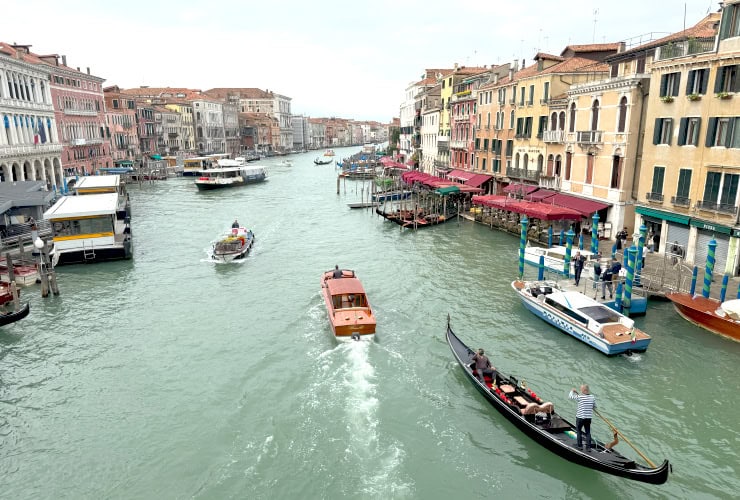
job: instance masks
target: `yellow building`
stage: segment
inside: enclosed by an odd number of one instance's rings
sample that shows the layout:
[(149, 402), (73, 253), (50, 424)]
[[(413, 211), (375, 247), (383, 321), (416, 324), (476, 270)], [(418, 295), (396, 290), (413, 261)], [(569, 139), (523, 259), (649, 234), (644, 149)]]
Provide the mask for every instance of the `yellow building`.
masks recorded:
[(180, 144), (181, 151), (191, 152), (195, 150), (195, 143), (194, 138), (195, 136), (193, 118), (193, 112), (192, 105), (188, 103), (169, 103), (165, 105), (165, 107), (180, 114), (181, 117), (178, 135), (178, 141)]
[(726, 1), (721, 13), (711, 14), (691, 28), (656, 41), (648, 62), (651, 78), (644, 144), (637, 196), (635, 226), (645, 223), (659, 235), (659, 251), (671, 251), (674, 246), (680, 247), (686, 262), (704, 268), (709, 240), (717, 241), (715, 272), (737, 275), (740, 231), (738, 220), (738, 185), (740, 181), (740, 44), (740, 1)]

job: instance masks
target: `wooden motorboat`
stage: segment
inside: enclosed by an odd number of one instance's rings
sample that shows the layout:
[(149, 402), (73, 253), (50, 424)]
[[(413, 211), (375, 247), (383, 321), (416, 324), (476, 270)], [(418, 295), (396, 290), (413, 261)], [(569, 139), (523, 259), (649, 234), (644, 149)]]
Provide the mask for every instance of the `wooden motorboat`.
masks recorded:
[(213, 248), (212, 256), (214, 260), (222, 262), (230, 262), (234, 260), (242, 259), (248, 255), (253, 245), (255, 239), (252, 231), (244, 227), (232, 227), (229, 232), (214, 243)]
[(524, 306), (537, 316), (566, 333), (607, 355), (628, 354), (645, 351), (651, 340), (650, 336), (634, 326), (634, 320), (579, 292), (561, 290), (555, 282), (545, 281), (526, 282), (517, 280), (512, 283), (512, 287), (520, 297)]
[(682, 317), (700, 327), (712, 332), (740, 342), (740, 298), (723, 302), (712, 298), (706, 298), (700, 295), (692, 295), (688, 293), (671, 292), (666, 294), (667, 298), (672, 301), (676, 310)]
[[(11, 285), (5, 282), (0, 282), (0, 305), (3, 305), (13, 300), (13, 295)], [(20, 296), (21, 290), (17, 289), (18, 296)]]
[(27, 302), (23, 307), (16, 311), (5, 312), (5, 313), (0, 312), (0, 327), (20, 320), (24, 318), (29, 315), (30, 310), (30, 306)]
[[(36, 265), (20, 264), (13, 263), (13, 277), (17, 285), (24, 286), (28, 286), (36, 284), (39, 279), (39, 274)], [(9, 282), (9, 271), (6, 259), (0, 259), (0, 279), (4, 282)]]
[(519, 383), (515, 377), (505, 375), (498, 371), (494, 371), (491, 378), (486, 377), (485, 384), (474, 374), (471, 367), (473, 351), (458, 338), (452, 331), (448, 317), (446, 337), (452, 352), (468, 379), (493, 407), (510, 421), (528, 437), (557, 455), (569, 461), (588, 468), (637, 481), (654, 484), (662, 484), (667, 481), (670, 470), (670, 463), (666, 460), (657, 467), (641, 464), (621, 454), (608, 445), (592, 438), (593, 449), (587, 450), (577, 447), (577, 438), (576, 427), (555, 412), (552, 403), (544, 403), (537, 394), (526, 388), (524, 382)]
[(362, 284), (353, 271), (345, 269), (341, 271), (341, 277), (334, 277), (334, 271), (328, 271), (322, 274), (321, 285), (322, 293), (325, 301), (331, 327), (337, 340), (358, 340), (362, 338), (373, 337), (376, 329), (376, 321)]

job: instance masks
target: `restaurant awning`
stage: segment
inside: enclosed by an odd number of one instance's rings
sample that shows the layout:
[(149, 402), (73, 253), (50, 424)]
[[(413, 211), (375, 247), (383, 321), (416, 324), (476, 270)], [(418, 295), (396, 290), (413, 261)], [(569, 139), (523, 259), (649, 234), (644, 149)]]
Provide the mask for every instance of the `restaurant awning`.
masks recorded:
[(410, 184), (419, 183), (427, 187), (435, 189), (453, 186), (457, 188), (460, 192), (467, 193), (478, 193), (482, 191), (480, 188), (457, 183), (426, 173), (414, 170), (412, 171), (405, 172), (400, 176), (404, 183)]
[(455, 186), (448, 186), (446, 187), (442, 187), (437, 189), (435, 192), (440, 195), (444, 196), (455, 193), (459, 193), (460, 191), (459, 187)]
[(507, 193), (516, 193), (524, 195), (528, 194), (538, 189), (540, 187), (536, 185), (524, 184), (517, 183), (515, 184), (510, 184), (502, 189)]
[(544, 201), (553, 196), (558, 192), (545, 189), (540, 189), (525, 196), (524, 199), (530, 201)]
[(519, 200), (500, 195), (488, 195), (486, 196), (473, 196), (472, 200), (472, 204), (487, 206), (525, 215), (529, 217), (544, 220), (577, 220), (583, 216), (579, 211), (568, 208), (540, 202), (535, 202)]
[(492, 178), (492, 176), (485, 174), (481, 174), (457, 169), (453, 170), (447, 174), (448, 179), (455, 180), (460, 180), (466, 185), (474, 187), (480, 187), (484, 183)]
[(569, 208), (578, 211), (584, 216), (590, 216), (594, 213), (610, 206), (609, 204), (560, 193), (547, 199), (546, 203)]

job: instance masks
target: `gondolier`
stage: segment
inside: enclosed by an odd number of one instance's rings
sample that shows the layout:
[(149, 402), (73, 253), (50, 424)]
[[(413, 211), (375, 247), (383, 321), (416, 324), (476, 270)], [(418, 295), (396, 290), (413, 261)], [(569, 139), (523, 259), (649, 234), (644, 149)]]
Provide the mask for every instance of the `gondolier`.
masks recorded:
[(578, 393), (574, 387), (569, 394), (569, 398), (578, 402), (576, 417), (577, 445), (580, 449), (582, 445), (582, 438), (585, 433), (586, 440), (586, 450), (591, 450), (591, 435), (590, 431), (591, 421), (593, 417), (593, 412), (596, 407), (596, 401), (594, 396), (590, 393), (588, 385), (584, 384), (580, 387), (582, 395)]

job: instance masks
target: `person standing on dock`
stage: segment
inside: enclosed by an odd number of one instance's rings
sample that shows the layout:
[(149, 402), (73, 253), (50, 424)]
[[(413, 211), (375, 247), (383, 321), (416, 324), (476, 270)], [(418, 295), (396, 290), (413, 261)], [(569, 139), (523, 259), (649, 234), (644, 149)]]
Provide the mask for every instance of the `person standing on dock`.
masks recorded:
[(575, 285), (578, 286), (583, 269), (586, 258), (579, 252), (581, 251), (576, 251), (575, 255), (572, 260), (574, 261), (575, 281)]
[(576, 415), (577, 443), (578, 448), (582, 447), (584, 433), (586, 440), (586, 451), (590, 451), (592, 447), (590, 428), (594, 410), (597, 407), (595, 397), (590, 393), (588, 385), (584, 384), (580, 386), (581, 394), (578, 393), (575, 388), (572, 388), (569, 394), (569, 398), (578, 402)]

